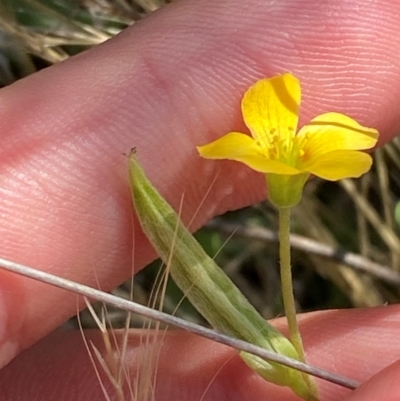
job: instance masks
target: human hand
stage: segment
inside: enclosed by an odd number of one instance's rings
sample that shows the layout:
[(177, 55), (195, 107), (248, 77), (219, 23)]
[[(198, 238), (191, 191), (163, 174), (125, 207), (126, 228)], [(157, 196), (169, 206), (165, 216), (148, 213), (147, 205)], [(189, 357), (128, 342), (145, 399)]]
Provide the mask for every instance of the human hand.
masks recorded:
[[(155, 400), (160, 401), (176, 400), (237, 401), (266, 400), (293, 401), (299, 400), (291, 390), (267, 382), (247, 367), (235, 350), (180, 330), (172, 330), (160, 333), (154, 345), (145, 345), (146, 330), (131, 330), (126, 361), (132, 382), (140, 380), (142, 391), (155, 382)], [(398, 341), (400, 307), (396, 306), (378, 308), (323, 311), (300, 316), (300, 325), (309, 363), (365, 383), (354, 392), (330, 383), (316, 379), (321, 400), (371, 401), (376, 400), (398, 400), (400, 392), (398, 380), (400, 370)], [(1, 400), (27, 399), (40, 400), (103, 400), (104, 397), (80, 332), (76, 330), (58, 330), (40, 341), (20, 355), (0, 372)], [(99, 330), (85, 331), (86, 340), (93, 343), (103, 354), (107, 354)], [(138, 367), (147, 355), (151, 373), (157, 368), (156, 381), (153, 377), (148, 380), (149, 370)], [(115, 392), (103, 372), (102, 379), (111, 395)], [(284, 318), (274, 322), (280, 329), (285, 330)], [(118, 341), (122, 341), (123, 331), (117, 333)], [(137, 397), (138, 401), (151, 398)]]
[[(364, 125), (379, 128), (383, 143), (399, 131), (400, 118), (398, 114), (400, 62), (396, 49), (400, 43), (398, 21), (400, 6), (390, 1), (378, 1), (366, 7), (364, 2), (304, 2), (224, 1), (187, 0), (164, 8), (107, 43), (70, 60), (36, 74), (1, 91), (0, 128), (2, 135), (0, 171), (1, 256), (97, 287), (97, 279), (103, 289), (111, 289), (128, 277), (131, 271), (132, 239), (131, 204), (127, 181), (127, 161), (123, 154), (136, 145), (147, 174), (171, 204), (178, 205), (181, 195), (185, 190), (185, 216), (190, 219), (212, 182), (213, 188), (192, 227), (196, 228), (214, 215), (256, 202), (265, 196), (262, 177), (235, 163), (225, 162), (215, 163), (203, 161), (196, 155), (195, 145), (206, 143), (235, 127), (241, 129), (240, 98), (248, 86), (263, 75), (268, 77), (287, 70), (299, 77), (303, 86), (304, 99), (301, 114), (303, 122), (325, 111), (338, 111), (349, 115)], [(76, 296), (0, 271), (1, 322), (0, 359), (3, 364), (57, 327), (76, 311)], [(50, 400), (54, 383), (39, 376), (40, 359), (53, 356), (48, 378), (65, 379), (66, 361), (54, 356), (57, 350), (90, 370), (84, 361), (86, 357), (75, 333), (61, 333), (46, 339), (2, 371), (0, 382), (6, 390), (0, 398), (11, 399), (14, 390), (22, 397), (28, 391), (45, 400), (44, 384), (48, 386)], [(358, 375), (349, 374), (344, 362), (329, 366), (362, 382), (399, 357), (400, 349), (394, 349), (397, 326), (393, 317), (398, 307), (369, 311), (374, 317), (363, 331), (364, 341), (350, 336), (353, 352), (366, 343), (368, 347), (352, 365)], [(235, 372), (225, 370), (218, 391), (233, 390), (230, 380), (242, 378), (239, 399), (256, 399), (268, 387), (241, 365)], [(344, 343), (343, 334), (336, 329), (337, 323), (319, 345), (328, 363)], [(135, 270), (140, 269), (155, 256), (138, 229), (134, 240)], [(189, 356), (191, 366), (198, 364), (194, 379), (205, 388), (209, 380), (200, 373), (207, 372), (216, 359), (201, 360), (200, 344)], [(351, 322), (346, 321), (346, 312), (334, 312), (351, 333), (360, 329), (353, 321), (362, 311), (352, 311)], [(189, 335), (173, 333), (165, 355), (173, 355), (181, 348), (173, 336), (183, 341)], [(323, 325), (323, 315), (317, 315), (309, 346)], [(76, 376), (73, 383), (88, 386), (81, 392), (93, 390), (88, 379)], [(20, 385), (21, 360), (30, 367), (31, 376), (25, 374)], [(73, 387), (70, 383), (59, 394), (70, 400)], [(338, 399), (341, 390), (333, 391), (326, 399)], [(376, 330), (385, 333), (385, 345), (380, 337), (376, 338)], [(229, 352), (214, 345), (215, 353)], [(183, 388), (177, 387), (176, 391), (184, 397)], [(180, 386), (190, 385), (190, 381), (185, 379)], [(332, 344), (332, 332), (337, 345)]]

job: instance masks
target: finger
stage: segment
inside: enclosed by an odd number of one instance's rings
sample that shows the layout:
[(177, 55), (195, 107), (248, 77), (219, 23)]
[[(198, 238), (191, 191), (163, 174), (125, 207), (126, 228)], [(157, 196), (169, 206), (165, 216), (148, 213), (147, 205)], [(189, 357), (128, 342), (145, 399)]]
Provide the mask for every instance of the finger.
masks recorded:
[[(151, 338), (145, 330), (131, 332), (125, 363), (128, 370), (132, 388), (143, 393), (151, 388), (155, 393), (155, 400), (202, 401), (243, 401), (259, 399), (294, 401), (298, 399), (287, 389), (266, 382), (249, 369), (241, 360), (236, 351), (229, 348), (181, 331), (153, 332)], [(301, 326), (307, 350), (307, 357), (310, 363), (356, 380), (362, 383), (377, 375), (370, 382), (363, 385), (354, 393), (333, 384), (318, 379), (320, 400), (329, 401), (347, 399), (352, 400), (397, 399), (383, 396), (395, 393), (398, 383), (398, 363), (387, 369), (383, 369), (400, 358), (400, 347), (398, 340), (400, 306), (359, 310), (317, 312), (302, 316)], [(103, 395), (92, 362), (79, 332), (59, 330), (32, 347), (0, 372), (0, 400), (26, 399), (29, 394), (32, 401), (36, 398), (44, 401), (54, 399), (55, 390), (59, 400), (102, 399)], [(97, 349), (102, 350), (105, 359), (111, 366), (121, 360), (117, 355), (112, 358), (105, 351), (104, 343), (98, 331), (85, 332), (86, 342), (95, 344)], [(116, 394), (100, 366), (101, 378), (111, 396)], [(120, 343), (124, 333), (119, 332), (117, 336)], [(383, 397), (373, 397), (381, 389)], [(281, 319), (278, 324), (282, 329), (285, 324)], [(387, 387), (383, 389), (383, 379)], [(373, 388), (374, 382), (379, 387)], [(386, 377), (383, 372), (389, 372)]]
[(394, 401), (399, 399), (400, 395), (400, 387), (398, 384), (398, 380), (400, 373), (400, 361), (398, 361), (389, 366), (381, 371), (375, 376), (347, 398), (346, 401), (368, 401), (379, 400)]
[[(400, 65), (397, 53), (392, 51), (400, 42), (398, 20), (400, 5), (389, 1), (377, 1), (366, 6), (362, 1), (324, 3), (288, 1), (278, 3), (251, 0), (216, 2), (205, 0), (178, 2), (166, 7), (105, 44), (65, 62), (36, 74), (1, 91), (0, 128), (2, 133), (0, 190), (1, 196), (0, 212), (2, 217), (0, 255), (79, 281), (109, 289), (127, 277), (131, 269), (132, 243), (131, 209), (127, 183), (126, 158), (121, 154), (136, 146), (148, 175), (172, 204), (176, 206), (185, 191), (184, 218), (189, 220), (212, 184), (213, 187), (197, 217), (193, 229), (213, 215), (260, 200), (264, 195), (263, 178), (231, 162), (215, 163), (198, 159), (194, 147), (234, 129), (244, 129), (238, 107), (240, 98), (247, 87), (258, 78), (289, 70), (299, 76), (304, 86), (302, 121), (325, 111), (345, 112), (365, 125), (377, 127), (387, 140), (399, 129), (399, 116), (395, 109), (400, 99), (399, 83)], [(0, 283), (0, 313), (2, 325), (0, 340), (0, 362), (4, 363), (20, 350), (51, 330), (75, 311), (75, 297), (43, 285), (2, 273)], [(135, 269), (140, 268), (154, 256), (138, 229), (135, 234)]]

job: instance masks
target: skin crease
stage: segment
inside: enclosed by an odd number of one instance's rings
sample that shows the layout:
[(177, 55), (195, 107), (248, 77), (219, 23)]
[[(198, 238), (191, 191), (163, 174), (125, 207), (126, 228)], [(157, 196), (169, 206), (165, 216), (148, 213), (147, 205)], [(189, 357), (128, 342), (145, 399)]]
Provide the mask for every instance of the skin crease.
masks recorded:
[[(162, 9), (103, 45), (0, 90), (0, 212), (2, 219), (0, 230), (0, 256), (106, 290), (113, 288), (129, 276), (133, 265), (136, 271), (155, 257), (137, 226), (132, 236), (132, 215), (128, 189), (125, 153), (134, 145), (150, 178), (172, 205), (177, 206), (184, 191), (184, 220), (189, 221), (212, 183), (211, 191), (191, 227), (196, 229), (214, 215), (251, 204), (265, 197), (263, 177), (236, 163), (201, 160), (196, 154), (195, 145), (202, 145), (232, 130), (244, 131), (239, 108), (240, 98), (249, 85), (259, 78), (289, 71), (299, 77), (303, 87), (301, 124), (316, 115), (328, 111), (344, 112), (365, 125), (377, 128), (381, 134), (381, 144), (391, 139), (400, 130), (400, 116), (398, 112), (400, 79), (399, 32), (400, 2), (348, 0), (344, 1), (182, 0)], [(309, 360), (366, 383), (354, 393), (320, 382), (322, 400), (397, 400), (400, 392), (398, 384), (400, 349), (398, 342), (400, 308), (393, 306), (368, 310), (334, 311), (305, 315), (302, 326)], [(232, 356), (202, 400), (296, 400), (289, 392), (266, 383), (250, 372), (231, 350), (179, 332), (167, 334), (158, 372), (157, 399), (200, 400), (215, 371)], [(59, 400), (103, 399), (79, 333), (56, 332), (23, 353), (0, 372), (0, 400), (21, 399)], [(76, 311), (76, 296), (0, 271), (0, 361), (3, 366), (16, 354), (50, 333)], [(132, 350), (138, 334), (132, 333)], [(191, 343), (182, 353), (182, 343)], [(194, 372), (188, 380), (185, 369)]]

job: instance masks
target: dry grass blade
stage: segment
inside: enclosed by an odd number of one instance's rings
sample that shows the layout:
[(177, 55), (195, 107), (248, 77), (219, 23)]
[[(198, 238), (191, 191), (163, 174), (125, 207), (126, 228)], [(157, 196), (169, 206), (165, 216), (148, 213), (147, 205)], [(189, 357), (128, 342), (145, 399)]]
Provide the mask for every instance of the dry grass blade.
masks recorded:
[(106, 0), (100, 2), (93, 0), (88, 0), (84, 2), (65, 0), (0, 0), (0, 29), (6, 32), (19, 41), (27, 52), (52, 63), (60, 62), (76, 52), (103, 42), (115, 35), (125, 28), (166, 3), (164, 0), (146, 0), (128, 1), (120, 0), (116, 1)]
[(400, 241), (393, 229), (384, 223), (375, 209), (368, 201), (365, 197), (362, 196), (356, 187), (353, 181), (347, 179), (340, 182), (341, 185), (350, 196), (359, 209), (363, 212), (366, 218), (380, 236), (390, 250), (395, 253), (398, 254), (400, 250)]
[(133, 313), (136, 313), (151, 319), (186, 330), (187, 331), (226, 345), (258, 356), (272, 362), (278, 363), (350, 389), (356, 389), (359, 384), (353, 380), (311, 365), (303, 363), (291, 358), (286, 357), (248, 343), (216, 332), (212, 330), (167, 314), (115, 296), (87, 286), (29, 267), (1, 258), (0, 259), (0, 267), (4, 269), (33, 279), (48, 284), (82, 295), (88, 298), (106, 303)]
[[(107, 315), (106, 310), (102, 308), (102, 317), (99, 318), (86, 296), (84, 298), (86, 305), (102, 334), (103, 341), (106, 351), (104, 356), (91, 341), (89, 345), (86, 340), (82, 326), (79, 319), (82, 336), (84, 341), (93, 366), (104, 395), (107, 400), (111, 398), (106, 389), (99, 371), (98, 364), (106, 375), (115, 390), (118, 400), (123, 401), (125, 400), (123, 385), (126, 377), (129, 377), (129, 372), (126, 371), (125, 362), (125, 355), (124, 351), (121, 352), (118, 342), (112, 330), (107, 330), (106, 320), (105, 316)], [(97, 359), (98, 365), (95, 362)], [(124, 375), (121, 374), (123, 371)]]
[[(94, 352), (93, 345), (92, 343), (89, 344), (85, 337), (83, 328), (78, 314), (78, 322), (80, 330), (82, 334), (82, 338), (93, 367), (98, 381), (106, 401), (111, 401), (111, 399), (105, 387), (103, 382), (97, 365), (94, 358), (93, 353)], [(95, 315), (97, 319), (97, 315), (95, 314)]]
[[(386, 227), (387, 225), (394, 233), (395, 225), (393, 207), (391, 196), (389, 181), (389, 177), (387, 165), (385, 161), (383, 149), (378, 149), (375, 154), (376, 167), (379, 186), (380, 191), (379, 191), (383, 208), (383, 214)], [(400, 267), (399, 259), (400, 257), (399, 251), (397, 248), (395, 251), (391, 249), (391, 264), (395, 270), (399, 271)]]
[[(339, 248), (328, 245), (300, 235), (292, 234), (290, 242), (293, 248), (312, 254), (326, 258), (329, 258), (340, 262), (361, 272), (369, 274), (389, 284), (400, 287), (400, 274), (394, 271), (388, 266), (381, 265), (359, 255)], [(232, 223), (227, 223), (221, 220), (216, 219), (208, 223), (206, 227), (215, 230), (230, 236), (234, 234), (246, 238), (267, 242), (278, 243), (278, 233), (262, 227), (252, 227), (242, 226)]]

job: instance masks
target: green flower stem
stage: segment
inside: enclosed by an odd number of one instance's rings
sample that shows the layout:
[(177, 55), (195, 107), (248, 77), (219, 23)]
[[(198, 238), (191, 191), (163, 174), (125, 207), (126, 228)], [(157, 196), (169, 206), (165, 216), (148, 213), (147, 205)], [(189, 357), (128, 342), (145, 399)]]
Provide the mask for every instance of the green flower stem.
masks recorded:
[[(216, 330), (284, 355), (299, 359), (297, 352), (289, 340), (275, 328), (263, 319), (228, 277), (204, 251), (198, 242), (182, 224), (177, 214), (161, 196), (146, 177), (133, 151), (129, 158), (130, 179), (133, 201), (137, 215), (143, 230), (163, 261), (169, 265), (169, 270), (174, 281), (195, 307)], [(275, 363), (269, 362), (247, 353), (241, 351), (240, 355), (251, 368), (267, 380), (280, 385), (291, 387), (294, 392), (304, 399), (312, 401), (317, 400), (316, 394), (310, 386), (308, 381), (302, 373)]]
[[(297, 352), (301, 361), (306, 363), (303, 343), (297, 320), (291, 266), (290, 233), (290, 222), (291, 208), (278, 208), (279, 214), (279, 241), (280, 245), (279, 249), (280, 259), (280, 267), (282, 292), (284, 308), (288, 324), (290, 340)], [(317, 387), (313, 378), (308, 375), (304, 375), (304, 379), (306, 380), (311, 391), (317, 399)]]
[(305, 362), (305, 356), (303, 344), (297, 321), (296, 312), (291, 265), (290, 236), (290, 220), (291, 208), (279, 208), (279, 243), (280, 267), (282, 292), (284, 308), (288, 324), (290, 339), (296, 350), (302, 362)]

